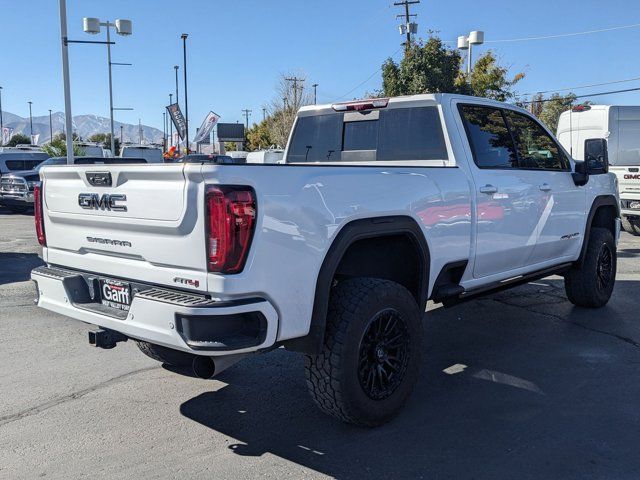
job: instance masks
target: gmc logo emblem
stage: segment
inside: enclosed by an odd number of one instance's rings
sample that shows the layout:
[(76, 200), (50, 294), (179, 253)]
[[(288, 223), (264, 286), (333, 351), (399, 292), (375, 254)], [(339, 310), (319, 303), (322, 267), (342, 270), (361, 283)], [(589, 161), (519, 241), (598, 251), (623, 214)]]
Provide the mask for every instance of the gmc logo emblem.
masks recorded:
[(629, 174), (625, 174), (624, 177), (625, 180), (640, 180), (640, 174), (634, 174), (636, 175)]
[(126, 212), (127, 208), (126, 206), (117, 204), (116, 202), (126, 202), (126, 195), (120, 194), (104, 194), (101, 196), (96, 193), (81, 193), (78, 197), (78, 203), (81, 208), (91, 210), (104, 210)]

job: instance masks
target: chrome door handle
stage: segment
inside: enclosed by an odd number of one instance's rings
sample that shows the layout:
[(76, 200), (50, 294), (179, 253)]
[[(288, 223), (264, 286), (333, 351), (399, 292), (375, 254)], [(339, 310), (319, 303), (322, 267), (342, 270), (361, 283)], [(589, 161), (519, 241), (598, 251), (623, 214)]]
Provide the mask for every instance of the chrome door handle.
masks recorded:
[(494, 186), (489, 184), (485, 184), (487, 185), (480, 187), (479, 191), (482, 193), (489, 194), (493, 194), (497, 192), (498, 191), (497, 187)]
[(539, 189), (542, 191), (547, 192), (551, 190), (551, 186), (545, 183), (541, 185), (540, 184)]

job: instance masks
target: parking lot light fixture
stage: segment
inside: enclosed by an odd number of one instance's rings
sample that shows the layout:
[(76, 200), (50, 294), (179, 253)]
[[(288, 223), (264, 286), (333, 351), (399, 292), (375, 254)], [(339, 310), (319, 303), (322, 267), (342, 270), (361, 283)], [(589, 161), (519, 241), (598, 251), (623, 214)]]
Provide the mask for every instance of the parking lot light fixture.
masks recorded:
[(480, 45), (484, 43), (484, 31), (471, 31), (468, 36), (464, 35), (458, 37), (457, 42), (457, 48), (460, 50), (468, 50), (467, 57), (467, 75), (470, 76), (472, 67), (472, 45)]
[(111, 27), (115, 27), (117, 34), (123, 36), (130, 36), (132, 33), (132, 21), (125, 19), (116, 19), (114, 24), (110, 21), (102, 22), (97, 18), (91, 17), (85, 17), (83, 20), (83, 32), (91, 34), (99, 34), (102, 26), (106, 27), (107, 44), (108, 69), (110, 112), (110, 143), (112, 154), (115, 154), (114, 112), (113, 99), (112, 74), (112, 65), (131, 65), (122, 63), (115, 63), (111, 61), (111, 39), (110, 35), (111, 31)]

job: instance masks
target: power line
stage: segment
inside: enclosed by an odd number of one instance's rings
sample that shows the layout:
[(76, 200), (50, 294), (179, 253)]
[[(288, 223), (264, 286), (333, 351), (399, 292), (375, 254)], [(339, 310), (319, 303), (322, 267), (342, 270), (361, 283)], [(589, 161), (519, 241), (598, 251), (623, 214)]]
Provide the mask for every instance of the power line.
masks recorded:
[[(632, 24), (585, 31), (546, 35), (540, 36), (525, 37), (506, 39), (488, 40), (484, 43), (511, 43), (527, 41), (532, 41), (561, 38), (586, 35), (626, 29), (636, 28), (640, 27), (640, 23)], [(447, 40), (443, 43), (456, 43), (458, 40)]]
[[(591, 97), (607, 95), (612, 94), (632, 92), (636, 91), (640, 91), (640, 86), (635, 88), (617, 90), (604, 92), (600, 92), (575, 96), (576, 99), (581, 98), (587, 98)], [(553, 101), (557, 101), (558, 99), (547, 98), (547, 99), (536, 100), (530, 101), (523, 101), (518, 103), (524, 104), (539, 103)]]
[(565, 88), (554, 90), (541, 91), (530, 93), (526, 93), (521, 95), (526, 96), (540, 94), (554, 93), (558, 92), (575, 90), (585, 88), (589, 88), (599, 86), (609, 85), (630, 82), (640, 80), (640, 77), (634, 77), (634, 78), (598, 83), (587, 85), (578, 86)]
[[(346, 93), (338, 98), (338, 99), (342, 99), (348, 96), (353, 92), (365, 84), (370, 80), (376, 75), (380, 73), (382, 67), (379, 67), (379, 68), (363, 81), (350, 90)], [(390, 57), (394, 57), (397, 53), (399, 53), (402, 48), (403, 47), (399, 47)]]

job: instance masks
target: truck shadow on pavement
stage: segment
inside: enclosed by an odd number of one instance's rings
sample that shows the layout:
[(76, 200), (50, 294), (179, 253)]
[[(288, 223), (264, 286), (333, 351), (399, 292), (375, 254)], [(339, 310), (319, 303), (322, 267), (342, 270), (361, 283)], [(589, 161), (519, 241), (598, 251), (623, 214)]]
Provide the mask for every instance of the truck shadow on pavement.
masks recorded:
[(45, 264), (39, 256), (35, 253), (0, 252), (0, 285), (17, 282), (22, 282), (30, 279), (30, 274), (32, 269)]
[(248, 359), (223, 373), (219, 379), (227, 385), (189, 400), (179, 406), (183, 416), (232, 438), (229, 448), (240, 456), (275, 455), (310, 469), (339, 478), (565, 478), (636, 478), (640, 463), (637, 447), (640, 437), (640, 378), (640, 334), (634, 302), (640, 289), (638, 282), (618, 281), (611, 304), (599, 311), (576, 308), (565, 299), (562, 281), (547, 279), (446, 310), (442, 308), (427, 312), (423, 372), (411, 401), (397, 419), (377, 429), (362, 429), (341, 423), (319, 412), (307, 394), (301, 356), (281, 350)]

